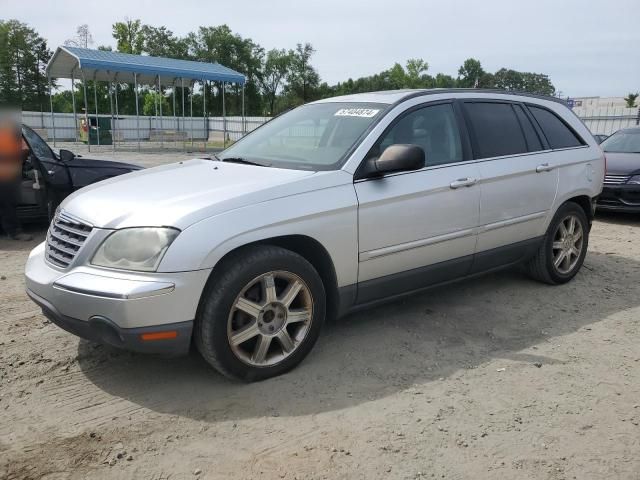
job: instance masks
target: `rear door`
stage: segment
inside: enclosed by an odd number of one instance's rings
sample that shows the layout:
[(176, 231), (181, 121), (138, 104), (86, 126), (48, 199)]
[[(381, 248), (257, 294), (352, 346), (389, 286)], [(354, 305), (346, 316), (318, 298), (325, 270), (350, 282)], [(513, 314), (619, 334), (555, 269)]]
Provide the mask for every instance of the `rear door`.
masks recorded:
[(558, 184), (558, 170), (554, 165), (545, 141), (535, 127), (529, 114), (523, 106), (517, 102), (482, 100), (462, 101), (474, 154), (480, 173), (480, 213), (476, 257), (473, 267), (474, 272), (517, 261), (531, 249), (535, 247), (535, 239), (544, 234), (547, 216), (554, 202)]
[(362, 303), (412, 290), (467, 274), (470, 269), (475, 248), (480, 196), (477, 165), (470, 161), (470, 149), (459, 129), (461, 118), (451, 101), (437, 104), (419, 105), (400, 115), (381, 136), (367, 157), (372, 158), (380, 155), (384, 149), (393, 144), (416, 144), (425, 150), (426, 168), (416, 171), (394, 173), (372, 178), (356, 179), (355, 186), (359, 204), (359, 281), (357, 302)]

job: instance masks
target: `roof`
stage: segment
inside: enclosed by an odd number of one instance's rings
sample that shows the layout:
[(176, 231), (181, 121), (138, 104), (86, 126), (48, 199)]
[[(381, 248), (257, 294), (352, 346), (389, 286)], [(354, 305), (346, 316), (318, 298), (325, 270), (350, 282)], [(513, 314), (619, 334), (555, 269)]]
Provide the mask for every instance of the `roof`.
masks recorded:
[(479, 94), (506, 95), (521, 96), (556, 102), (565, 105), (564, 101), (555, 97), (540, 95), (524, 92), (493, 89), (455, 88), (434, 88), (432, 89), (414, 89), (392, 90), (362, 93), (347, 95), (324, 99), (313, 103), (342, 102), (359, 102), (392, 104), (406, 100), (410, 98), (429, 95), (467, 93)]
[(159, 75), (162, 85), (171, 85), (175, 82), (179, 83), (181, 79), (198, 81), (205, 80), (230, 82), (240, 84), (246, 83), (244, 75), (220, 64), (123, 53), (64, 46), (60, 46), (56, 51), (49, 62), (46, 69), (48, 75), (54, 78), (83, 78), (102, 81), (117, 81), (133, 83), (135, 73), (139, 83), (148, 84), (156, 83)]
[(313, 103), (349, 102), (365, 103), (375, 103), (392, 104), (402, 100), (406, 97), (418, 94), (426, 94), (430, 90), (406, 89), (401, 90), (390, 90), (352, 94), (327, 98)]

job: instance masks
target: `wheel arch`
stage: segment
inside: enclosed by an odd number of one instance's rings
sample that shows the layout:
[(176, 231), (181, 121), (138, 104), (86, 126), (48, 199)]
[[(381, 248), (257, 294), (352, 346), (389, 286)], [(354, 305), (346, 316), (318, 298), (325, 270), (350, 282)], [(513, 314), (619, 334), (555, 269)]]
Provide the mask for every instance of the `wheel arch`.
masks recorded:
[(568, 202), (572, 202), (578, 204), (583, 210), (590, 224), (591, 224), (594, 218), (594, 211), (592, 207), (592, 201), (590, 197), (586, 195), (579, 195), (567, 199), (562, 203), (564, 204)]
[(562, 206), (568, 202), (572, 202), (575, 203), (582, 208), (587, 218), (590, 226), (594, 218), (594, 209), (592, 206), (592, 194), (583, 190), (579, 191), (573, 192), (562, 197), (556, 199), (555, 206), (549, 213), (546, 224), (547, 229), (555, 214)]
[[(211, 288), (220, 269), (225, 267), (226, 263), (242, 250), (249, 247), (264, 245), (275, 246), (289, 250), (305, 258), (317, 271), (324, 285), (326, 294), (326, 308), (327, 319), (333, 319), (338, 315), (339, 299), (337, 276), (334, 264), (330, 254), (321, 242), (307, 235), (299, 234), (292, 234), (272, 237), (261, 239), (238, 246), (227, 252), (222, 256), (211, 271), (202, 294), (203, 298)], [(198, 311), (203, 303), (201, 299)]]

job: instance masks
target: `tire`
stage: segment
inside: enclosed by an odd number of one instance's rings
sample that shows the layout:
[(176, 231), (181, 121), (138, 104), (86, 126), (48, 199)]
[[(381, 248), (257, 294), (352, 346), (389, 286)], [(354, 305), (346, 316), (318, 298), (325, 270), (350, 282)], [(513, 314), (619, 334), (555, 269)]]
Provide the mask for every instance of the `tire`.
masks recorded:
[(325, 319), (326, 299), (325, 290), (321, 279), (314, 267), (303, 257), (291, 251), (275, 246), (262, 245), (243, 248), (227, 257), (215, 271), (203, 294), (194, 327), (194, 338), (196, 346), (204, 359), (218, 371), (228, 377), (248, 381), (257, 381), (283, 374), (298, 365), (312, 349), (319, 335)]
[[(577, 204), (573, 202), (567, 202), (560, 207), (554, 216), (539, 248), (535, 255), (526, 265), (529, 275), (536, 280), (553, 285), (565, 283), (571, 280), (579, 271), (584, 261), (588, 246), (589, 224), (587, 217), (583, 209)], [(570, 219), (574, 219), (575, 224), (573, 233), (564, 236), (561, 224), (564, 225), (565, 232), (569, 233)], [(559, 265), (555, 264), (564, 251), (564, 255)], [(577, 255), (574, 250), (567, 251), (572, 246), (578, 250)], [(581, 232), (579, 239), (577, 232)]]

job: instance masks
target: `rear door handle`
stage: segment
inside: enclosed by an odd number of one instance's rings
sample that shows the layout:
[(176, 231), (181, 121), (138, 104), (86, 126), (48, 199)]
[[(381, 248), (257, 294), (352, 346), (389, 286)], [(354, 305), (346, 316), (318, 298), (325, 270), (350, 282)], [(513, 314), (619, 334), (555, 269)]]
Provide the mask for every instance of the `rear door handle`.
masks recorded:
[(451, 183), (450, 184), (450, 188), (453, 189), (457, 189), (463, 187), (469, 187), (477, 183), (477, 179), (473, 178), (462, 178), (456, 180)]
[(551, 171), (553, 168), (554, 167), (550, 165), (547, 163), (543, 163), (545, 164), (541, 164), (536, 167), (536, 172), (538, 173)]

